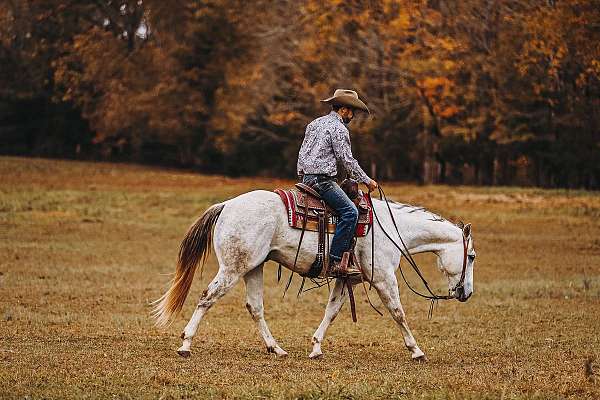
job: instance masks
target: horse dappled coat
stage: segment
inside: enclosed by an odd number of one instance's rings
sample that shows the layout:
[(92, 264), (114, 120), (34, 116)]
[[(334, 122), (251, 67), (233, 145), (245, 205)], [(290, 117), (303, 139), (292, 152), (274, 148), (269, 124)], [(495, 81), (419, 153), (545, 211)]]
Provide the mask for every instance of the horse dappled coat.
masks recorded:
[[(176, 273), (170, 288), (156, 303), (154, 314), (158, 325), (166, 325), (180, 312), (190, 288), (197, 265), (208, 256), (209, 248), (213, 243), (219, 266), (217, 274), (200, 297), (197, 307), (182, 334), (183, 343), (177, 353), (189, 357), (192, 340), (196, 333), (201, 319), (212, 305), (225, 294), (242, 278), (246, 284), (247, 308), (255, 321), (268, 350), (282, 356), (288, 355), (273, 337), (264, 318), (263, 297), (263, 263), (272, 260), (289, 268), (293, 268), (300, 231), (289, 226), (285, 207), (277, 194), (260, 190), (246, 193), (210, 207), (190, 228), (181, 245)], [(391, 208), (397, 223), (401, 228), (404, 241), (411, 254), (431, 252), (438, 256), (438, 266), (447, 278), (449, 291), (453, 290), (461, 279), (464, 262), (466, 266), (463, 291), (450, 293), (463, 302), (473, 293), (473, 267), (475, 256), (470, 225), (461, 228), (424, 210), (394, 203)], [(374, 223), (375, 259), (371, 260), (371, 235), (358, 239), (355, 250), (361, 264), (365, 266), (365, 279), (371, 281), (383, 303), (399, 326), (406, 346), (413, 359), (424, 359), (425, 355), (418, 346), (409, 328), (400, 300), (395, 270), (399, 267), (401, 253), (385, 235), (382, 229), (393, 233), (392, 220), (383, 201), (373, 199), (373, 208), (380, 217), (381, 227)], [(339, 278), (331, 291), (324, 318), (312, 339), (313, 348), (310, 358), (321, 356), (321, 345), (327, 329), (344, 304), (346, 297), (342, 290), (343, 281)], [(302, 244), (294, 272), (305, 275), (314, 260), (314, 250), (317, 245), (317, 233), (307, 232)], [(467, 248), (468, 261), (465, 257), (464, 246)], [(375, 267), (371, 276), (371, 262)]]

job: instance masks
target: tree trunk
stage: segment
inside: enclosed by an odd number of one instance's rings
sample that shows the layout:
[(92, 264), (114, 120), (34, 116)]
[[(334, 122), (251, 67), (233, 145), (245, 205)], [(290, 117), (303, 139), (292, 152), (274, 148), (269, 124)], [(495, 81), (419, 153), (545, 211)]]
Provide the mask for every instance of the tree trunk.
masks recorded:
[(370, 176), (371, 178), (376, 180), (377, 165), (376, 164), (374, 160), (371, 160), (370, 167)]

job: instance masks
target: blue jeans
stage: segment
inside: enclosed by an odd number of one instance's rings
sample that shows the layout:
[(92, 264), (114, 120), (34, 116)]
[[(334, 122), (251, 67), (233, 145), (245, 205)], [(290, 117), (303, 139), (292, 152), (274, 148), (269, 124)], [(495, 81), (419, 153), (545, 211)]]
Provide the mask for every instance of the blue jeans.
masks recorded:
[(328, 177), (324, 175), (304, 175), (302, 182), (312, 187), (319, 193), (324, 201), (338, 213), (338, 219), (335, 232), (330, 249), (330, 258), (339, 261), (343, 253), (349, 250), (352, 244), (358, 220), (358, 210), (355, 204), (349, 198), (332, 177)]

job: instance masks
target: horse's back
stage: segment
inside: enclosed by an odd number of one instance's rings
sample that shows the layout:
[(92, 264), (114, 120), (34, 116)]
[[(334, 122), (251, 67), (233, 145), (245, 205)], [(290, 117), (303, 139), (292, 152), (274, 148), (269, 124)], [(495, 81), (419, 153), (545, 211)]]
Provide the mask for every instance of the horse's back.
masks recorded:
[(225, 202), (225, 208), (233, 209), (251, 213), (259, 212), (258, 213), (264, 212), (266, 214), (271, 214), (279, 211), (285, 213), (285, 208), (279, 196), (275, 192), (264, 190), (255, 190), (241, 194)]
[(279, 197), (276, 193), (264, 190), (257, 190), (244, 193), (225, 202), (225, 206), (220, 217), (216, 228), (219, 230), (227, 230), (231, 233), (240, 232), (244, 232), (251, 233), (257, 230), (269, 229), (282, 222), (281, 221), (286, 215), (285, 207)]

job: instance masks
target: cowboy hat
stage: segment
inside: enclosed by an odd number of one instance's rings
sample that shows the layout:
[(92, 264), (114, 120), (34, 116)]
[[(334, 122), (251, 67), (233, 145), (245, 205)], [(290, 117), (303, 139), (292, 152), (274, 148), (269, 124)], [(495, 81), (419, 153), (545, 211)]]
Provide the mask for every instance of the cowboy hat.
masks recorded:
[(326, 99), (320, 101), (330, 104), (335, 104), (365, 111), (370, 114), (370, 112), (368, 108), (364, 102), (360, 100), (356, 91), (345, 89), (336, 89), (333, 96)]

